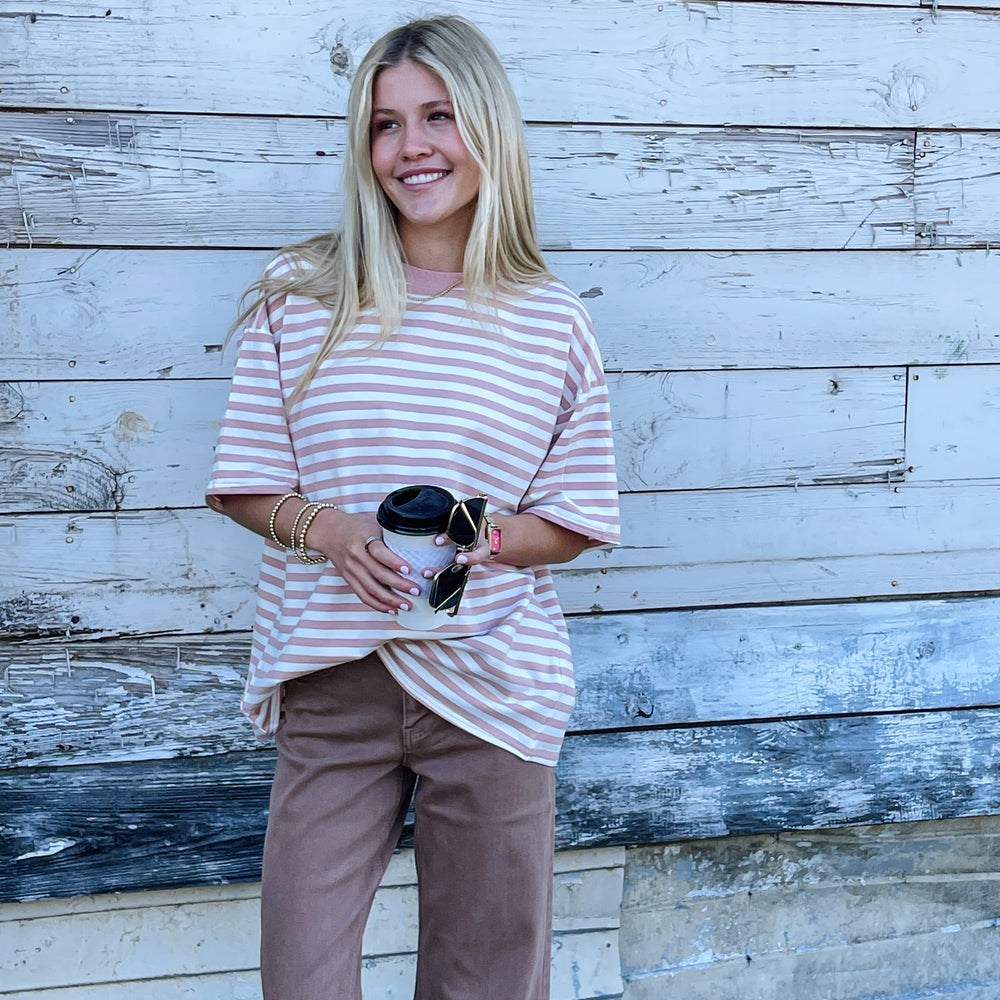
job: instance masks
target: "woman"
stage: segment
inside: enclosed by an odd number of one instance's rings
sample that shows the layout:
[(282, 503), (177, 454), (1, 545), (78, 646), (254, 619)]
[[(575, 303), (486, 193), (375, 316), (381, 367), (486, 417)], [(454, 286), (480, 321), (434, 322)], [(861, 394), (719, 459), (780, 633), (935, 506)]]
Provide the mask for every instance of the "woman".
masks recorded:
[[(262, 894), (262, 975), (266, 1000), (328, 1000), (360, 997), (360, 941), (372, 899), (396, 843), (414, 789), (416, 863), (420, 888), (420, 926), (416, 997), (426, 1000), (540, 1000), (548, 996), (554, 813), (554, 769), (575, 691), (565, 626), (547, 565), (570, 560), (588, 547), (618, 541), (617, 504), (606, 390), (588, 318), (579, 300), (548, 272), (537, 247), (527, 159), (517, 101), (495, 52), (480, 31), (463, 18), (447, 16), (409, 23), (378, 40), (358, 68), (349, 99), (342, 229), (284, 251), (258, 282), (245, 327), (208, 493), (208, 504), (265, 538), (251, 666), (243, 706), (261, 737), (276, 733), (278, 756), (265, 849)], [(470, 569), (458, 613), (431, 631), (409, 630), (405, 620), (428, 567), (409, 565), (384, 544), (374, 512), (387, 493), (413, 483), (443, 487), (455, 496), (488, 495), (488, 527), (457, 560)]]

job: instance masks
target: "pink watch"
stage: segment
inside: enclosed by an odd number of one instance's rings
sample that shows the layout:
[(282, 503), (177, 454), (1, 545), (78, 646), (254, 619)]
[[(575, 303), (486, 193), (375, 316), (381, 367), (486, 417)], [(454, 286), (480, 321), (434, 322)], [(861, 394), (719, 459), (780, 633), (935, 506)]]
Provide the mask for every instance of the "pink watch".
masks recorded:
[(488, 513), (484, 513), (484, 521), (486, 528), (486, 539), (489, 545), (489, 558), (493, 559), (502, 552), (502, 533), (501, 529), (491, 517)]

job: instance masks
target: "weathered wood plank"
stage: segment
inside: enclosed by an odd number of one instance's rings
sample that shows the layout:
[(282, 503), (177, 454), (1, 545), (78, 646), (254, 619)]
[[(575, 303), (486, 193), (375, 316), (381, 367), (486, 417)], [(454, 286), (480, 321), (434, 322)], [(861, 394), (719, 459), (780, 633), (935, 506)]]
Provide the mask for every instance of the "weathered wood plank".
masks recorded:
[[(607, 369), (627, 371), (799, 367), (815, 368), (996, 362), (1000, 356), (1000, 333), (994, 327), (1000, 311), (1000, 255), (983, 251), (925, 250), (871, 254), (867, 251), (718, 253), (550, 253), (550, 266), (583, 298), (594, 320)], [(272, 251), (174, 250), (69, 250), (54, 247), (5, 251), (0, 283), (8, 318), (0, 332), (6, 380), (213, 378), (229, 374), (233, 348), (222, 355), (220, 344), (235, 314), (235, 300), (271, 258)]]
[(747, 372), (677, 372), (620, 375), (609, 377), (619, 486), (628, 491), (884, 481), (897, 472), (904, 445), (899, 430), (906, 373), (892, 369), (847, 369), (830, 371)]
[[(537, 120), (725, 123), (899, 127), (922, 124), (992, 127), (995, 120), (991, 88), (1000, 24), (989, 3), (968, 3), (987, 11), (951, 10), (936, 17), (914, 0), (907, 5), (750, 3), (746, 2), (635, 4), (612, 8), (598, 0), (540, 5), (521, 0), (500, 8), (480, 0), (455, 0), (448, 8), (468, 15), (486, 30), (503, 56), (527, 118)], [(70, 0), (30, 14), (12, 0), (0, 4), (10, 69), (1, 95), (6, 106), (326, 115), (343, 115), (352, 71), (372, 41), (389, 27), (427, 11), (417, 2), (341, 3), (335, 11), (314, 0), (279, 10), (259, 0), (212, 13), (175, 2), (160, 2), (155, 15), (134, 0), (115, 5), (110, 14)], [(940, 54), (958, 51), (961, 60), (942, 59)]]
[[(904, 446), (906, 382), (904, 369), (795, 370), (613, 375), (609, 380), (615, 426), (615, 442), (620, 488), (642, 490), (882, 481), (897, 468)], [(221, 416), (226, 408), (227, 380), (190, 380), (0, 383), (0, 416), (7, 445), (0, 469), (0, 510), (10, 513), (52, 510), (120, 510), (201, 505)]]
[[(590, 127), (537, 126), (528, 130), (541, 243), (548, 249), (828, 249), (914, 246), (913, 151), (909, 139), (888, 131), (712, 129), (647, 129), (599, 125)], [(0, 241), (22, 245), (65, 243), (89, 245), (272, 247), (335, 225), (334, 196), (345, 128), (341, 123), (306, 119), (11, 112), (0, 116), (0, 158), (9, 164), (9, 173), (0, 176)], [(982, 244), (989, 234), (977, 234), (971, 242)]]
[(111, 510), (156, 507), (186, 507), (202, 503), (213, 449), (229, 386), (224, 380), (140, 381), (120, 382), (0, 383), (0, 417), (5, 433), (4, 457), (0, 465), (0, 509), (26, 511), (50, 506), (63, 510)]
[(1000, 812), (1000, 793), (993, 777), (1000, 758), (995, 742), (1000, 734), (1000, 711), (985, 710), (867, 716), (686, 729), (576, 736), (567, 741), (559, 767), (557, 837), (575, 844), (650, 843), (686, 838), (990, 814)]
[[(260, 975), (255, 971), (212, 973), (195, 976), (179, 976), (150, 983), (127, 982), (102, 984), (96, 987), (90, 986), (58, 988), (41, 994), (45, 1000), (261, 1000)], [(30, 989), (3, 995), (5, 1000), (39, 1000), (39, 992)], [(363, 969), (362, 982), (367, 986), (373, 977)]]
[(907, 401), (906, 436), (907, 461), (914, 466), (913, 481), (918, 482), (996, 479), (1000, 476), (1000, 369), (994, 365), (976, 366), (955, 366), (911, 369)]
[[(719, 606), (883, 596), (926, 595), (1000, 590), (1000, 564), (993, 535), (984, 537), (981, 526), (998, 518), (996, 486), (969, 485), (957, 493), (952, 487), (849, 487), (630, 494), (623, 495), (623, 547), (610, 552), (590, 552), (555, 572), (564, 607), (570, 613)], [(82, 515), (22, 515), (0, 518), (0, 540), (16, 555), (30, 546), (31, 558), (14, 561), (0, 581), (0, 636), (14, 638), (209, 632), (249, 628), (261, 542), (230, 521), (204, 510)]]
[(996, 165), (1000, 152), (1000, 134), (921, 132), (916, 137), (916, 168), (913, 205), (916, 214), (918, 246), (963, 246), (973, 242), (990, 247), (1000, 242), (1000, 177)]
[[(895, 939), (856, 942), (852, 940), (797, 951), (760, 953), (751, 940), (742, 952), (714, 956), (700, 964), (627, 978), (624, 1000), (659, 1000), (671, 996), (682, 996), (687, 1000), (719, 1000), (723, 998), (799, 996), (803, 983), (816, 984), (835, 980), (838, 998), (870, 998), (946, 997), (950, 1000), (997, 1000), (996, 968), (997, 933), (991, 917), (978, 924), (954, 921), (938, 928), (923, 928)], [(896, 920), (896, 906), (886, 913), (870, 892), (851, 889), (844, 892), (858, 911), (869, 905), (890, 925)], [(786, 910), (782, 927), (807, 923), (808, 917)], [(960, 895), (953, 904), (957, 910), (967, 909)], [(901, 908), (905, 892), (896, 899)]]
[[(1000, 710), (986, 709), (572, 736), (567, 742), (558, 770), (557, 842), (561, 847), (664, 842), (695, 837), (990, 814), (1000, 811), (1000, 796), (993, 776), (1000, 763)], [(5, 815), (0, 838), (0, 899), (29, 898), (256, 879), (273, 755), (257, 752), (207, 758), (0, 772)]]
[[(907, 601), (704, 610), (570, 618), (578, 692), (570, 732), (801, 716), (968, 707), (1000, 703), (1000, 598)], [(76, 764), (215, 754), (254, 749), (259, 744), (237, 711), (250, 644), (245, 634), (126, 641), (0, 644), (0, 727), (6, 736), (0, 749), (0, 767)]]
[[(48, 990), (111, 982), (134, 982), (257, 969), (259, 962), (259, 891), (242, 894), (240, 898), (211, 898), (217, 887), (185, 892), (173, 889), (169, 905), (155, 905), (143, 895), (128, 894), (124, 905), (84, 913), (61, 913), (0, 921), (4, 934), (5, 974), (3, 990)], [(600, 951), (611, 932), (619, 927), (623, 871), (619, 867), (556, 874), (553, 883), (553, 924), (558, 948), (583, 962), (596, 944)], [(378, 958), (417, 953), (418, 899), (415, 875), (407, 885), (381, 886), (376, 893), (362, 945), (365, 962), (373, 966)], [(568, 982), (559, 982), (563, 995), (597, 996), (595, 977), (581, 977), (581, 993), (567, 992)]]
[(655, 1000), (679, 995), (694, 1000), (746, 997), (803, 997), (803, 984), (836, 980), (837, 998), (942, 996), (989, 1000), (996, 996), (996, 857), (1000, 824), (995, 816), (772, 836), (731, 837), (662, 846), (641, 847), (628, 851), (621, 937), (623, 971), (629, 1000)]
[[(153, 980), (122, 980), (92, 985), (57, 987), (40, 994), (33, 989), (2, 994), (6, 1000), (71, 1000), (261, 1000), (259, 972), (252, 970), (167, 976)], [(622, 983), (619, 962), (618, 935), (616, 931), (597, 931), (572, 934), (554, 934), (551, 985), (553, 1000), (614, 1000), (621, 997)], [(416, 967), (416, 953), (364, 958), (361, 974), (361, 985), (364, 995), (382, 1000), (409, 1000), (413, 995)], [(244, 934), (252, 934), (250, 927), (243, 925)]]
[[(259, 899), (261, 886), (258, 882), (212, 884), (175, 889), (150, 890), (139, 894), (105, 894), (43, 899), (0, 905), (0, 925), (29, 920), (107, 914), (136, 909), (171, 907), (207, 902)], [(579, 901), (570, 898), (575, 879), (593, 872), (602, 876), (619, 875), (625, 863), (626, 851), (622, 846), (557, 851), (553, 860), (563, 930), (579, 929), (579, 915), (575, 904)], [(398, 848), (393, 854), (379, 884), (383, 887), (416, 885), (417, 879), (413, 848)], [(617, 927), (618, 907), (615, 913), (602, 917), (600, 924), (587, 922), (590, 927)]]
[(27, 381), (38, 379), (95, 379), (212, 378), (230, 375), (232, 355), (223, 356), (223, 340), (234, 317), (239, 294), (260, 274), (273, 252), (66, 250), (58, 247), (5, 251), (0, 271), (0, 293), (5, 301), (5, 323), (0, 332), (4, 379)]

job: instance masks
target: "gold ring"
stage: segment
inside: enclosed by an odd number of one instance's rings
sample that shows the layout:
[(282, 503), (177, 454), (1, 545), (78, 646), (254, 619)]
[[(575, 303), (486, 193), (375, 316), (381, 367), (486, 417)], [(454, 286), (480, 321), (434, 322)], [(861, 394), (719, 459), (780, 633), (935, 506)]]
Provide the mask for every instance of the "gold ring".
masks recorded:
[(379, 536), (373, 535), (368, 537), (364, 543), (364, 549), (366, 554), (370, 554), (369, 548), (372, 542), (379, 540)]

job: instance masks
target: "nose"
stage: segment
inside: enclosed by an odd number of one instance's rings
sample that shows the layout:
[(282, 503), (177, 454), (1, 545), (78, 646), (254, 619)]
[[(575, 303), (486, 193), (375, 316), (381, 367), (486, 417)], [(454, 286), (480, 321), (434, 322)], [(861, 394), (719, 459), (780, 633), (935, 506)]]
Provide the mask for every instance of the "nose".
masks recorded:
[(404, 131), (403, 139), (400, 149), (401, 156), (405, 159), (417, 159), (429, 155), (432, 151), (432, 145), (425, 131), (418, 125), (408, 125)]

